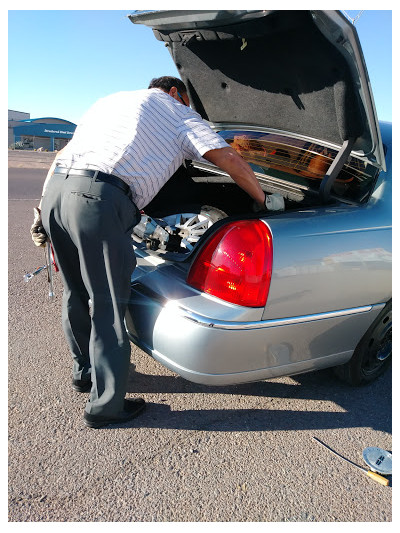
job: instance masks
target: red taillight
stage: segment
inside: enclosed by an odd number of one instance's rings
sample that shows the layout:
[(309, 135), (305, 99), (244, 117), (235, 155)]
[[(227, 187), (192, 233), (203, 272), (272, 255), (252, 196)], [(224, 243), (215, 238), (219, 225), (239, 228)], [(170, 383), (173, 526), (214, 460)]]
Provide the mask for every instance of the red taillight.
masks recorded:
[(217, 230), (200, 252), (192, 265), (187, 278), (188, 284), (206, 293), (236, 304), (251, 307), (264, 307), (267, 300), (272, 270), (272, 236), (268, 227), (260, 220), (244, 220), (233, 222)]

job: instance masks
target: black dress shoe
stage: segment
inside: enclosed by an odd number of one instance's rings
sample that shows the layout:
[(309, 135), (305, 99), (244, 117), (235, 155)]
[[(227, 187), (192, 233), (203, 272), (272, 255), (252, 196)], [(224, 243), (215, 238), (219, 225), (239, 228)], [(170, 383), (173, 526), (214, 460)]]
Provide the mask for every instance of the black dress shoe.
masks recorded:
[(99, 428), (111, 424), (118, 424), (125, 423), (133, 419), (141, 413), (145, 408), (145, 402), (141, 397), (136, 399), (124, 399), (124, 410), (115, 415), (106, 416), (89, 414), (85, 410), (84, 417), (84, 421), (85, 425), (91, 428)]
[(91, 380), (85, 380), (73, 379), (72, 382), (72, 387), (76, 392), (80, 392), (82, 393), (87, 392), (91, 390), (92, 384)]

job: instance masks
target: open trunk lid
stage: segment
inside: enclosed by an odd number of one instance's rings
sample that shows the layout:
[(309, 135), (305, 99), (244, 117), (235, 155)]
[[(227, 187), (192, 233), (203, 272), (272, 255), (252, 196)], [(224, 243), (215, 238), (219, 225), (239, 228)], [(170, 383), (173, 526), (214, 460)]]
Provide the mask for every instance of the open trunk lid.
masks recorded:
[[(128, 16), (131, 21), (152, 27), (156, 38), (166, 42), (181, 77), (187, 87), (192, 107), (206, 120), (211, 121), (219, 130), (236, 128), (240, 125), (259, 126), (275, 132), (314, 139), (338, 146), (338, 160), (336, 166), (341, 167), (350, 154), (366, 161), (378, 168), (385, 170), (385, 160), (377, 117), (365, 62), (355, 27), (338, 11), (319, 11), (313, 10), (291, 11), (266, 10), (262, 11), (158, 11), (136, 12)], [(327, 175), (328, 187), (321, 185), (322, 197), (327, 196), (335, 176)]]

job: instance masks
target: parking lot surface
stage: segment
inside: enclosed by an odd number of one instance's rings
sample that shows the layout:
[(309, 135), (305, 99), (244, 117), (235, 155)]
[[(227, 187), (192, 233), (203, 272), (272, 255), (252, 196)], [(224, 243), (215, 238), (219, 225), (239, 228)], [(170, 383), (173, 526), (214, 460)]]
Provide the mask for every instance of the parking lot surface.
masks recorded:
[(83, 426), (83, 411), (87, 396), (71, 390), (71, 361), (61, 326), (61, 282), (59, 273), (54, 276), (55, 301), (49, 301), (46, 272), (25, 283), (23, 275), (44, 264), (44, 251), (33, 246), (29, 231), (46, 171), (29, 161), (29, 168), (9, 167), (9, 332), (9, 522), (390, 522), (392, 518), (392, 488), (379, 485), (353, 466), (335, 457), (312, 440), (315, 436), (355, 463), (363, 467), (362, 450), (370, 445), (392, 450), (391, 423), (391, 371), (367, 387), (352, 388), (338, 381), (330, 370), (229, 387), (206, 387), (188, 382), (163, 367), (132, 344), (131, 362), (128, 396), (142, 396), (147, 402), (146, 412), (131, 423), (94, 430)]

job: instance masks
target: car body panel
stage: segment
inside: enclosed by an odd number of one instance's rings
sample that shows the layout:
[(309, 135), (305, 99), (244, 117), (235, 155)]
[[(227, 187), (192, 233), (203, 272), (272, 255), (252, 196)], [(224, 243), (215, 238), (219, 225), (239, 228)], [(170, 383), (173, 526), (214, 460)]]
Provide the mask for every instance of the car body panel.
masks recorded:
[[(356, 208), (347, 206), (317, 209), (291, 213), (269, 221), (274, 243), (274, 266), (269, 295), (263, 319), (286, 317), (289, 308), (294, 315), (330, 311), (377, 303), (389, 300), (391, 296), (391, 262), (392, 258), (391, 225), (386, 213), (377, 206), (368, 206)], [(382, 215), (383, 221), (379, 220), (379, 210)], [(374, 207), (378, 213), (373, 212)]]
[(133, 290), (127, 317), (127, 328), (131, 340), (167, 367), (193, 382), (211, 385), (235, 384), (304, 372), (341, 364), (349, 360), (359, 340), (359, 332), (367, 329), (382, 309), (383, 305), (348, 310), (330, 314), (298, 317), (292, 319), (250, 322), (234, 321), (217, 321), (213, 318), (198, 315), (181, 306), (183, 300), (163, 302), (143, 294), (142, 287), (136, 286)]

